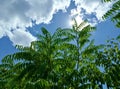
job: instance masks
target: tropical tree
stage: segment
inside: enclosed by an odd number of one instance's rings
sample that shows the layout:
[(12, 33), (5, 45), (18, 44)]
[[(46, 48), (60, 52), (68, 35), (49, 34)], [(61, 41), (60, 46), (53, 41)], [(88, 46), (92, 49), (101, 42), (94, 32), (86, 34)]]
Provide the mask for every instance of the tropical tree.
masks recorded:
[[(30, 87), (30, 89), (32, 89), (37, 87), (43, 88), (47, 88), (47, 89), (51, 87), (55, 86), (56, 83), (55, 82), (59, 82), (57, 80), (55, 81), (54, 76), (52, 75), (57, 75), (53, 73), (57, 72), (54, 70), (57, 70), (56, 67), (57, 65), (57, 68), (59, 67), (57, 63), (56, 64), (57, 59), (59, 64), (62, 61), (61, 59), (62, 51), (58, 50), (61, 48), (61, 44), (65, 43), (65, 42), (69, 41), (69, 38), (62, 36), (65, 35), (65, 31), (59, 28), (52, 36), (45, 28), (42, 28), (41, 30), (42, 32), (42, 36), (40, 33), (38, 37), (40, 39), (37, 41), (32, 42), (30, 47), (16, 46), (16, 48), (20, 50), (20, 51), (11, 55), (9, 55), (3, 58), (1, 68), (9, 69), (4, 73), (3, 72), (3, 76), (13, 76), (13, 78), (10, 77), (11, 81), (15, 81), (17, 82), (9, 86), (13, 89), (17, 86), (18, 87), (23, 89), (26, 88)], [(12, 65), (13, 63), (14, 67), (12, 68), (6, 65)], [(19, 85), (19, 86), (17, 85), (18, 83)], [(60, 59), (60, 62), (59, 61)], [(8, 79), (9, 81), (9, 78)]]
[[(2, 63), (0, 67), (2, 72), (1, 76), (2, 82), (6, 81), (5, 85), (2, 87), (7, 87), (10, 89), (14, 89), (18, 88), (23, 89), (70, 89), (82, 89), (89, 88), (98, 89), (100, 84), (102, 84), (102, 74), (100, 70), (96, 64), (95, 63), (94, 59), (97, 58), (96, 53), (100, 47), (101, 46), (95, 46), (94, 44), (94, 40), (90, 40), (89, 37), (91, 36), (91, 32), (96, 28), (89, 26), (86, 21), (78, 25), (76, 21), (77, 20), (74, 20), (74, 24), (72, 28), (70, 29), (57, 29), (55, 33), (52, 35), (44, 28), (41, 29), (42, 33), (38, 35), (38, 40), (36, 41), (31, 42), (31, 43), (30, 47), (16, 46), (16, 48), (20, 50), (20, 51), (13, 54), (7, 56), (3, 58)], [(5, 70), (4, 72), (2, 71)]]
[(116, 22), (116, 25), (119, 29), (120, 27), (120, 0), (115, 0), (117, 1), (113, 0), (101, 0), (105, 2), (111, 2), (109, 1), (114, 2), (115, 2), (110, 10), (106, 12), (106, 14), (102, 17), (105, 19), (109, 17), (111, 17), (111, 20), (114, 22)]
[(111, 89), (109, 88), (115, 89), (119, 89), (120, 87), (120, 66), (119, 68), (120, 64), (120, 54), (119, 56), (120, 52), (120, 43), (119, 45), (120, 41), (120, 36), (119, 36), (115, 39), (108, 40), (106, 45), (104, 45), (104, 49), (98, 53), (98, 57), (96, 61), (96, 65), (97, 64), (102, 67), (103, 72), (104, 74), (103, 73), (104, 80), (103, 80), (106, 85), (107, 85), (107, 89)]
[[(74, 70), (73, 76), (72, 76), (74, 80), (73, 81), (74, 84), (71, 86), (75, 88), (73, 89), (77, 89), (81, 88), (79, 89), (91, 88), (95, 88), (97, 89), (99, 86), (100, 85), (96, 82), (98, 77), (97, 75), (96, 77), (96, 72), (98, 76), (99, 72), (100, 73), (99, 67), (98, 69), (95, 63), (94, 64), (94, 60), (96, 57), (95, 52), (101, 47), (99, 46), (95, 46), (94, 44), (94, 40), (90, 40), (91, 32), (95, 30), (95, 28), (90, 26), (86, 21), (81, 23), (82, 24), (78, 24), (75, 19), (74, 22), (74, 24), (71, 30), (69, 30), (69, 37), (73, 39), (72, 40), (71, 45), (73, 46), (69, 47), (73, 51), (71, 57), (71, 58), (73, 57), (72, 61), (73, 60), (74, 60), (76, 64)], [(93, 74), (92, 78), (91, 75), (91, 74)]]

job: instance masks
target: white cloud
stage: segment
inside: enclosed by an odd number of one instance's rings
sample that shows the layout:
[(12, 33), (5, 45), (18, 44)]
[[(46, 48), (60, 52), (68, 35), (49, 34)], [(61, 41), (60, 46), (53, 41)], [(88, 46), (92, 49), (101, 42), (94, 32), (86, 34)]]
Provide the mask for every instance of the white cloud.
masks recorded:
[(111, 7), (113, 3), (114, 2), (106, 3), (102, 3), (101, 0), (72, 0), (76, 2), (75, 3), (77, 7), (77, 8), (72, 9), (71, 12), (71, 16), (73, 17), (74, 16), (78, 16), (83, 19), (88, 19), (88, 21), (89, 21), (91, 25), (95, 25), (100, 22), (102, 21), (102, 17)]
[[(0, 38), (2, 38), (4, 36), (8, 36), (15, 46), (17, 44), (25, 45), (25, 46), (29, 45), (31, 41), (36, 40), (36, 36), (35, 38), (28, 30), (25, 29), (28, 27), (32, 27), (33, 25), (32, 21), (33, 21), (37, 24), (44, 23), (49, 24), (52, 19), (54, 14), (58, 12), (56, 11), (63, 10), (61, 11), (66, 11), (66, 8), (68, 8), (71, 2), (71, 0), (0, 0)], [(88, 18), (89, 21), (93, 24), (97, 23), (97, 22), (102, 20), (101, 18), (104, 13), (109, 9), (112, 4), (110, 3), (105, 4), (101, 3), (101, 0), (72, 0), (75, 1), (75, 5), (78, 7), (71, 10), (71, 15), (72, 17), (76, 17), (79, 22), (81, 22), (84, 18)], [(93, 18), (87, 16), (87, 15), (91, 16), (92, 15), (95, 17), (91, 17)]]
[(31, 35), (27, 30), (22, 28), (22, 29), (19, 28), (14, 30), (8, 31), (6, 32), (9, 38), (13, 43), (13, 45), (20, 44), (18, 45), (30, 46), (30, 42), (33, 41), (35, 41), (37, 39)]
[[(8, 36), (13, 43), (14, 45), (19, 44), (24, 45), (26, 46), (30, 44), (30, 42), (36, 39), (30, 32), (26, 30), (26, 27), (32, 27), (33, 23), (31, 22), (34, 21), (37, 23), (35, 24), (45, 23), (49, 23), (53, 17), (54, 14), (59, 10), (67, 11), (66, 10), (66, 8), (70, 5), (70, 1), (72, 0), (0, 0), (0, 38), (2, 38), (4, 36)], [(13, 28), (13, 32), (12, 30)]]

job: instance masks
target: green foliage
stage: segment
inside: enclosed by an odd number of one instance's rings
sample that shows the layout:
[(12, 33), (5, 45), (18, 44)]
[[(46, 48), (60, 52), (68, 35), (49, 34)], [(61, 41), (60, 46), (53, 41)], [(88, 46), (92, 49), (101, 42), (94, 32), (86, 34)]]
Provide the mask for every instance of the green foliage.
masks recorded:
[(100, 66), (102, 66), (103, 70), (104, 83), (106, 83), (108, 88), (110, 88), (119, 89), (120, 87), (120, 66), (119, 68), (120, 64), (120, 54), (119, 56), (120, 52), (120, 38), (119, 38), (120, 36), (119, 36), (115, 39), (108, 40), (106, 45), (104, 45), (104, 48), (102, 52), (101, 50), (98, 54), (98, 59), (96, 60), (96, 64)]
[(102, 0), (102, 2), (110, 2), (115, 0)]
[[(113, 18), (111, 20), (114, 22), (116, 22), (116, 25), (119, 29), (120, 27), (120, 0), (116, 0), (116, 1), (113, 5), (111, 9), (107, 11), (105, 15), (104, 14), (103, 19), (105, 19), (109, 17)], [(114, 0), (102, 0), (105, 2), (110, 2), (108, 1), (114, 2)]]
[(71, 29), (64, 29), (58, 28), (55, 33), (51, 34), (45, 28), (41, 28), (41, 34), (38, 35), (38, 40), (36, 41), (31, 42), (31, 43), (30, 47), (26, 47), (18, 45), (16, 47), (20, 51), (13, 54), (5, 56), (2, 60), (2, 64), (0, 66), (0, 88), (3, 89), (103, 89), (103, 85), (106, 84), (108, 88), (113, 88), (117, 89), (120, 88), (120, 74), (119, 76), (120, 67), (119, 69), (120, 63), (120, 43), (119, 45), (120, 40), (120, 36), (119, 36), (114, 40), (109, 40), (107, 44), (105, 45), (97, 45), (99, 46), (94, 45), (94, 40), (90, 40), (89, 37), (91, 36), (91, 32), (95, 30), (95, 28), (89, 25), (88, 26), (86, 21), (81, 23), (79, 26), (75, 20), (74, 19), (75, 23)]

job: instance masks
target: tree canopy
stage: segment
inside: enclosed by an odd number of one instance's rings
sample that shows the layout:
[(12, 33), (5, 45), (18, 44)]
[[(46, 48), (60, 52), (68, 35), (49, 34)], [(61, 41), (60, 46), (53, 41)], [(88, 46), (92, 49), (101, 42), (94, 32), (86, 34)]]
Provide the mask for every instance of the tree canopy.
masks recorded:
[(55, 33), (51, 34), (47, 29), (43, 28), (41, 28), (41, 34), (38, 34), (38, 39), (37, 41), (33, 41), (29, 47), (25, 47), (17, 44), (16, 48), (20, 51), (13, 54), (5, 56), (2, 60), (2, 64), (0, 66), (0, 88), (3, 89), (103, 89), (103, 85), (106, 85), (107, 89), (112, 88), (116, 89), (120, 88), (120, 72), (119, 74), (120, 68), (119, 69), (120, 63), (120, 43), (119, 45), (120, 40), (120, 36), (119, 35), (116, 39), (108, 40), (106, 45), (94, 45), (94, 40), (90, 40), (91, 32), (95, 30), (95, 27), (91, 27), (91, 26), (86, 24), (86, 21), (79, 24), (78, 25), (76, 21), (73, 22), (75, 22), (72, 28), (70, 29), (64, 29), (58, 28)]
[[(91, 26), (85, 23), (88, 23), (85, 21), (80, 24), (78, 24), (74, 19), (74, 24), (72, 28), (68, 28), (66, 29), (58, 28), (52, 35), (45, 27), (41, 28), (41, 32), (38, 36), (38, 40), (37, 41), (33, 41), (29, 47), (25, 47), (21, 45), (17, 45), (16, 47), (19, 51), (15, 53), (6, 56), (2, 59), (2, 63), (0, 65), (0, 89), (104, 89), (103, 85), (108, 89), (119, 89), (120, 87), (120, 36), (117, 36), (119, 37), (108, 40), (106, 44), (100, 45), (95, 45), (94, 43), (94, 39), (90, 39), (91, 33), (93, 31), (97, 28)], [(102, 17), (106, 19), (110, 16), (112, 19), (112, 21), (116, 21), (116, 26), (120, 28), (120, 2), (119, 0), (114, 3), (112, 7), (112, 8)], [(101, 1), (107, 2), (111, 1), (112, 2), (114, 0), (103, 0)]]

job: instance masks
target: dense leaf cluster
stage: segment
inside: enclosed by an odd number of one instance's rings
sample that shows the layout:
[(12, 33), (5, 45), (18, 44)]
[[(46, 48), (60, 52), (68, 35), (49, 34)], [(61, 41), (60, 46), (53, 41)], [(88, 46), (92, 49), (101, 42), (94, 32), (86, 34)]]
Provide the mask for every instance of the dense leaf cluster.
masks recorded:
[(116, 37), (118, 38), (114, 40), (113, 39), (108, 41), (106, 45), (100, 45), (98, 46), (94, 45), (94, 40), (90, 40), (89, 37), (91, 36), (91, 32), (95, 30), (95, 28), (90, 26), (91, 25), (86, 25), (85, 26), (86, 22), (82, 22), (79, 26), (75, 20), (75, 23), (72, 28), (73, 29), (64, 29), (58, 28), (54, 34), (51, 34), (44, 28), (41, 29), (42, 34), (38, 34), (38, 40), (36, 41), (31, 42), (31, 43), (30, 47), (16, 46), (16, 47), (20, 51), (13, 54), (5, 56), (2, 60), (2, 64), (0, 66), (0, 89), (103, 89), (103, 85), (105, 85), (109, 89), (111, 88), (118, 89), (120, 88), (120, 54), (120, 43), (119, 45), (120, 40), (120, 36)]

